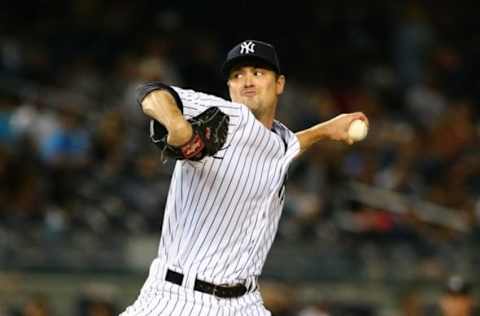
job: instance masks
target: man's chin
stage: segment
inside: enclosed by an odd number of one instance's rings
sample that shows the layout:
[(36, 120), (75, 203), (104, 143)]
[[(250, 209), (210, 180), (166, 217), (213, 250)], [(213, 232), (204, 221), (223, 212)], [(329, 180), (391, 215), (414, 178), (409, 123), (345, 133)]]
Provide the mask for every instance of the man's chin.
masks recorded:
[(242, 99), (242, 103), (246, 105), (250, 108), (254, 108), (256, 107), (255, 96), (251, 96), (253, 97), (243, 97)]

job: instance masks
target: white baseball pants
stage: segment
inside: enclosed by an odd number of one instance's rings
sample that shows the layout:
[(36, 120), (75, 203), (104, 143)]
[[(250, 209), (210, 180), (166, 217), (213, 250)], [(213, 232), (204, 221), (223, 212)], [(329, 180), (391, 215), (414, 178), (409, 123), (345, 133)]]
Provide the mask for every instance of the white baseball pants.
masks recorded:
[(154, 284), (152, 284), (147, 281), (134, 304), (128, 307), (120, 316), (211, 316), (271, 316), (270, 312), (266, 310), (258, 290), (244, 295), (238, 298), (226, 299), (216, 297), (212, 295), (203, 293), (164, 281)]

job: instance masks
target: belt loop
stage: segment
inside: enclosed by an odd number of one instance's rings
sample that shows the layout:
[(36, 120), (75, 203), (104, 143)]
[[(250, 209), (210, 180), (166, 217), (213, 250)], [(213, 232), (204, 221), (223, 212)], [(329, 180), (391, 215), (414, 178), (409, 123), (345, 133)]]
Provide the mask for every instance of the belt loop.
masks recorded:
[(159, 267), (159, 275), (160, 275), (162, 280), (165, 280), (168, 270), (168, 266), (167, 265), (163, 265)]
[(158, 279), (163, 280), (165, 279), (168, 268), (168, 266), (167, 265), (162, 263), (158, 258), (156, 258), (151, 265), (149, 271), (149, 278), (156, 280)]
[(257, 277), (255, 276), (251, 276), (247, 278), (246, 282), (247, 292), (254, 292), (257, 288)]
[(184, 273), (184, 275), (183, 286), (189, 289), (194, 289), (195, 282), (196, 278), (196, 274), (192, 273), (189, 272), (191, 271), (187, 271), (187, 273)]

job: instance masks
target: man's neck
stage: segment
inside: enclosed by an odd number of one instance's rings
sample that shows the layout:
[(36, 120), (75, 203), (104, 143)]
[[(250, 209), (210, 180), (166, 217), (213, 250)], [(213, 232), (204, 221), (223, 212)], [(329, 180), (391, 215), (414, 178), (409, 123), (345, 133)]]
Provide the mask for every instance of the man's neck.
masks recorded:
[(270, 130), (271, 128), (272, 130), (273, 122), (273, 117), (267, 119), (266, 118), (262, 119), (258, 119), (266, 128)]
[(275, 117), (275, 107), (272, 107), (270, 111), (262, 113), (258, 113), (254, 112), (253, 113), (257, 120), (261, 122), (266, 128), (270, 130), (272, 128), (274, 119)]

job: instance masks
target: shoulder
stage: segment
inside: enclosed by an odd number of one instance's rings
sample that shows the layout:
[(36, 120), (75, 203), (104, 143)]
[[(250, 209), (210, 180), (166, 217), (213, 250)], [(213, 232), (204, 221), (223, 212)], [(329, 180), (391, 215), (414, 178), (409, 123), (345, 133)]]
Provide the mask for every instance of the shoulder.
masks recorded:
[(225, 114), (229, 116), (229, 129), (232, 131), (237, 129), (243, 125), (247, 120), (245, 115), (248, 115), (248, 111), (244, 105), (230, 101), (220, 97), (202, 92), (191, 89), (172, 86), (172, 89), (176, 92), (180, 99), (181, 99), (184, 111), (184, 116), (188, 119), (196, 116), (212, 107), (216, 107)]
[(288, 142), (292, 137), (296, 137), (295, 136), (294, 132), (289, 129), (289, 128), (279, 121), (275, 120), (274, 120), (273, 124), (272, 129), (286, 141)]
[(276, 134), (280, 136), (280, 137), (284, 143), (286, 148), (286, 152), (288, 156), (293, 156), (297, 155), (300, 150), (300, 145), (298, 139), (293, 131), (292, 131), (282, 123), (276, 120), (274, 120), (273, 124), (272, 129)]
[(189, 115), (193, 117), (212, 107), (216, 107), (226, 114), (230, 117), (231, 126), (237, 126), (241, 124), (245, 113), (241, 105), (217, 96), (189, 89), (184, 89), (176, 87), (173, 87), (179, 94), (182, 99), (187, 116)]

